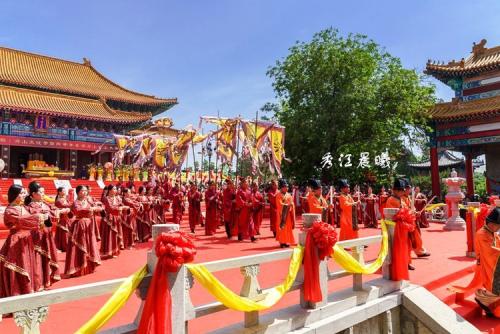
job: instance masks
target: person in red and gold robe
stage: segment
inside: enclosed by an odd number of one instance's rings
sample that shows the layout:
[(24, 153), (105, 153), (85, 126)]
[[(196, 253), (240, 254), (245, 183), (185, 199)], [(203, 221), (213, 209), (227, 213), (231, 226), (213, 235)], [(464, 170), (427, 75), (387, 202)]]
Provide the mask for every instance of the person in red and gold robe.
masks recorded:
[(215, 234), (218, 226), (217, 215), (217, 200), (218, 196), (217, 192), (216, 185), (213, 181), (208, 181), (208, 188), (205, 192), (205, 203), (206, 207), (205, 224), (205, 235), (209, 236)]
[(92, 217), (95, 212), (100, 212), (104, 209), (99, 206), (93, 206), (88, 200), (88, 189), (83, 184), (76, 187), (77, 198), (74, 202), (71, 209), (74, 216), (75, 220), (72, 226), (71, 236), (69, 240), (66, 255), (65, 268), (64, 273), (66, 277), (71, 277), (80, 276), (92, 273), (101, 262), (95, 229), (92, 222)]
[(498, 232), (500, 229), (500, 208), (497, 207), (492, 210), (486, 219), (486, 224), (475, 234), (475, 246), (477, 262), (479, 266), (482, 283), (482, 288), (475, 291), (475, 300), (486, 313), (487, 316), (500, 318), (500, 239)]
[[(394, 233), (391, 257), (391, 280), (397, 281), (402, 280), (409, 280), (409, 274), (408, 270), (413, 270), (415, 269), (411, 264), (409, 233), (414, 230), (415, 226), (401, 222), (398, 222), (394, 228)], [(403, 199), (405, 186), (406, 184), (404, 179), (395, 179), (393, 187), (393, 194), (386, 200), (386, 208), (395, 208), (399, 209), (404, 208), (409, 209), (408, 204)]]
[(116, 257), (120, 254), (120, 250), (123, 249), (122, 217), (122, 211), (129, 208), (124, 206), (121, 199), (117, 194), (116, 186), (111, 184), (106, 187), (106, 192), (103, 201), (105, 209), (105, 217), (102, 226), (101, 239), (102, 239), (100, 248), (101, 254), (104, 258)]
[(276, 197), (278, 194), (278, 186), (275, 180), (271, 180), (270, 188), (267, 193), (267, 196), (270, 207), (270, 229), (272, 232), (274, 237), (276, 237), (277, 236), (278, 218), (277, 206)]
[[(410, 238), (411, 246), (418, 258), (425, 257), (431, 256), (424, 247), (421, 233), (419, 224), (415, 223), (415, 228), (410, 234)], [(405, 179), (406, 184), (405, 187), (405, 191), (404, 195), (401, 200), (405, 202), (406, 207), (409, 207), (416, 215), (414, 203), (412, 203), (413, 200), (411, 195), (412, 191), (411, 185), (410, 185), (409, 181)]]
[(240, 185), (238, 190), (236, 193), (236, 209), (238, 213), (238, 240), (241, 241), (250, 238), (252, 242), (256, 241), (255, 234), (254, 226), (252, 220), (252, 209), (253, 205), (252, 198), (252, 193), (249, 188), (248, 182), (243, 176), (240, 180)]
[(172, 189), (171, 188), (170, 196), (172, 203), (172, 207), (173, 223), (178, 224), (180, 224), (182, 220), (183, 206), (183, 199), (184, 195), (181, 190), (178, 184), (176, 183)]
[(378, 227), (376, 207), (378, 200), (377, 196), (374, 194), (372, 188), (369, 186), (367, 189), (367, 194), (364, 198), (366, 205), (365, 207), (364, 224), (365, 227), (377, 228)]
[(36, 256), (35, 257), (38, 271), (35, 275), (35, 280), (37, 285), (41, 282), (44, 288), (48, 288), (54, 283), (60, 280), (59, 266), (57, 262), (57, 248), (55, 244), (54, 234), (52, 232), (52, 221), (57, 221), (60, 213), (69, 213), (69, 209), (54, 209), (42, 201), (45, 194), (44, 189), (37, 181), (33, 181), (29, 184), (28, 191), (28, 195), (25, 200), (26, 207), (31, 214), (46, 214), (50, 217), (46, 222), (46, 227), (42, 229), (32, 230), (32, 234)]
[(278, 184), (279, 188), (279, 191), (276, 197), (277, 220), (278, 224), (276, 227), (276, 238), (279, 243), (281, 248), (286, 248), (295, 243), (293, 231), (295, 227), (295, 206), (293, 202), (293, 197), (288, 192), (288, 184), (285, 179), (280, 179)]
[(307, 184), (302, 194), (302, 196), (300, 196), (301, 208), (302, 213), (312, 213), (310, 212), (309, 203), (309, 197), (311, 193), (311, 188), (309, 184)]
[[(56, 225), (55, 242), (56, 246), (60, 251), (65, 252), (67, 248), (68, 240), (70, 233), (72, 221), (68, 213), (61, 213), (59, 219), (57, 226)], [(67, 208), (71, 208), (72, 203), (68, 201), (67, 196), (67, 190), (63, 187), (57, 188), (57, 193), (54, 204), (56, 208), (62, 209)]]
[(320, 214), (323, 222), (328, 223), (332, 223), (329, 221), (330, 217), (330, 207), (327, 202), (322, 195), (322, 189), (320, 181), (316, 180), (309, 180), (309, 186), (311, 190), (308, 195), (307, 201), (307, 205), (309, 213)]
[(197, 183), (192, 182), (189, 191), (187, 195), (188, 199), (189, 223), (190, 229), (193, 234), (197, 225), (201, 225), (201, 206), (202, 196), (196, 184)]
[(137, 237), (139, 242), (147, 242), (152, 235), (152, 224), (150, 216), (150, 212), (151, 202), (148, 196), (146, 196), (146, 190), (144, 186), (140, 186), (138, 190), (138, 195), (137, 200), (140, 205), (138, 214), (136, 219), (137, 221)]
[(389, 197), (389, 195), (386, 191), (386, 189), (383, 185), (382, 187), (379, 196), (379, 204), (380, 216), (383, 220), (384, 218), (384, 214), (383, 210), (386, 206), (386, 203)]
[(131, 249), (135, 245), (135, 241), (138, 239), (137, 234), (137, 218), (139, 210), (141, 205), (136, 199), (129, 188), (124, 188), (122, 192), (123, 196), (122, 200), (123, 204), (129, 208), (128, 210), (123, 210), (122, 225), (123, 240), (123, 244), (125, 249)]
[(48, 218), (48, 214), (38, 213), (32, 214), (25, 208), (24, 203), (26, 192), (22, 186), (13, 184), (8, 191), (8, 200), (9, 204), (5, 210), (4, 215), (4, 224), (10, 231), (9, 235), (0, 250), (0, 298), (8, 297), (36, 292), (43, 290), (43, 285), (35, 280), (37, 265), (33, 240), (31, 232), (46, 228), (44, 223)]
[(252, 209), (253, 211), (252, 216), (252, 220), (254, 225), (255, 233), (256, 235), (260, 235), (260, 227), (262, 223), (265, 203), (264, 197), (260, 191), (259, 193), (259, 188), (257, 182), (252, 182), (252, 201), (253, 205)]
[(358, 233), (357, 226), (353, 226), (353, 206), (356, 210), (356, 205), (360, 203), (354, 201), (350, 194), (350, 187), (348, 181), (344, 179), (339, 181), (340, 198), (339, 196), (340, 218), (340, 233), (339, 240), (347, 240), (354, 239), (358, 238)]

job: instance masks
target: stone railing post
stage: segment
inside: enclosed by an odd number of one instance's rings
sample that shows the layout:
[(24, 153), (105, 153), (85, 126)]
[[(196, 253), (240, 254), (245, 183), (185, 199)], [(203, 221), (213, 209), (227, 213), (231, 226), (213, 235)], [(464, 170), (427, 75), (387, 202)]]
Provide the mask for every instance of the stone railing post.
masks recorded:
[(21, 328), (21, 334), (40, 334), (40, 330), (39, 325), (47, 318), (48, 312), (48, 306), (42, 306), (34, 309), (18, 311), (13, 314), (15, 324)]
[(474, 258), (476, 257), (474, 245), (474, 241), (476, 232), (476, 217), (474, 214), (474, 209), (480, 207), (480, 202), (468, 202), (467, 205), (467, 215), (470, 215), (471, 219), (470, 220), (471, 223), (466, 225), (467, 237), (467, 247), (466, 256), (469, 257)]
[[(170, 273), (168, 276), (172, 302), (172, 334), (183, 334), (187, 333), (187, 320), (194, 315), (194, 309), (189, 296), (189, 290), (193, 284), (193, 279), (185, 266), (182, 266), (180, 270), (176, 273)], [(164, 232), (173, 232), (179, 230), (179, 224), (157, 224), (152, 226), (153, 241), (155, 241), (158, 235)], [(157, 259), (154, 248), (148, 252), (148, 269), (151, 274), (153, 273), (158, 259)]]
[[(388, 253), (382, 267), (382, 271), (384, 279), (391, 280), (391, 265), (392, 261), (391, 257), (392, 251), (392, 247), (394, 235), (394, 226), (387, 225), (388, 239)], [(392, 221), (394, 216), (399, 210), (398, 208), (384, 208), (384, 220)]]
[[(304, 290), (301, 286), (300, 295), (300, 301), (301, 307), (306, 308), (317, 308), (323, 306), (327, 304), (328, 294), (328, 276), (327, 259), (319, 262), (319, 278), (321, 291), (323, 298), (322, 302), (312, 303), (305, 301), (304, 296)], [(301, 246), (305, 246), (307, 232), (314, 222), (321, 221), (321, 214), (302, 214), (304, 230), (299, 233), (299, 243)], [(302, 266), (296, 279), (303, 282), (304, 278), (304, 270)]]
[[(262, 293), (257, 277), (260, 271), (260, 265), (256, 264), (242, 267), (240, 269), (241, 274), (244, 276), (244, 280), (240, 295), (244, 297), (255, 297)], [(244, 319), (244, 323), (245, 329), (259, 324), (259, 311), (253, 311), (251, 312), (245, 312)]]
[[(359, 262), (360, 264), (364, 265), (364, 247), (362, 244), (361, 246), (357, 246), (353, 248), (352, 253), (353, 258)], [(353, 274), (353, 290), (356, 291), (362, 291), (363, 289), (363, 281), (362, 279), (363, 275), (361, 274)]]

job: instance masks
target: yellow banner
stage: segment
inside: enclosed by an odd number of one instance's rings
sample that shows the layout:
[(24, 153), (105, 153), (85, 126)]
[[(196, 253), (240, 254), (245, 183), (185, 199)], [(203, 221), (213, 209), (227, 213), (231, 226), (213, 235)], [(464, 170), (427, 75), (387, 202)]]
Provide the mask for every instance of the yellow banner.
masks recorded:
[(117, 289), (110, 298), (96, 314), (75, 333), (86, 334), (97, 333), (99, 329), (103, 327), (109, 319), (111, 319), (116, 312), (120, 310), (135, 290), (147, 273), (147, 265), (146, 265), (135, 273), (127, 278)]
[(166, 166), (166, 157), (167, 151), (169, 144), (164, 138), (155, 138), (154, 141), (155, 139), (156, 150), (154, 154), (154, 164), (158, 167), (162, 168)]
[(254, 301), (248, 298), (242, 297), (234, 293), (224, 285), (207, 270), (206, 267), (200, 264), (186, 264), (187, 267), (199, 283), (211, 294), (219, 301), (227, 307), (231, 309), (246, 312), (264, 310), (269, 308), (276, 304), (291, 287), (295, 280), (298, 272), (301, 265), (304, 251), (303, 247), (299, 246), (294, 248), (290, 262), (288, 274), (283, 283), (266, 291), (264, 295), (264, 299), (259, 301)]

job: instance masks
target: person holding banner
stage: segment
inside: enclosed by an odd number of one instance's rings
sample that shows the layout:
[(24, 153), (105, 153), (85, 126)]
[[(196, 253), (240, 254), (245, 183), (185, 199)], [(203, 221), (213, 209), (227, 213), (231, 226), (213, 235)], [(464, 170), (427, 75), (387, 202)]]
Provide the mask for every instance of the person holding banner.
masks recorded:
[(253, 181), (252, 186), (252, 193), (253, 211), (252, 218), (255, 230), (255, 235), (260, 235), (260, 227), (263, 219), (263, 215), (265, 203), (263, 195), (259, 191), (258, 183)]
[(278, 224), (276, 227), (276, 238), (279, 243), (281, 248), (286, 248), (295, 243), (293, 231), (295, 227), (295, 207), (292, 195), (288, 193), (288, 184), (286, 180), (280, 178), (278, 185), (280, 190), (276, 196), (276, 200), (277, 220)]
[(189, 224), (191, 232), (194, 233), (196, 225), (201, 225), (201, 206), (202, 196), (197, 187), (196, 183), (191, 182), (190, 189), (187, 195), (188, 199), (188, 204)]
[(482, 285), (481, 289), (476, 290), (475, 295), (475, 300), (486, 313), (487, 317), (495, 317), (500, 318), (500, 239), (498, 232), (500, 229), (500, 208), (496, 207), (490, 212), (486, 219), (486, 223), (482, 228), (478, 230), (475, 236), (475, 246), (477, 263), (480, 268)]
[(278, 186), (275, 180), (272, 180), (271, 182), (269, 191), (267, 193), (268, 200), (270, 207), (270, 230), (272, 231), (273, 235), (276, 239), (277, 235), (278, 223), (277, 199), (278, 191)]
[(217, 195), (216, 185), (214, 181), (208, 181), (208, 188), (205, 192), (206, 215), (205, 216), (205, 235), (210, 236), (215, 234), (218, 226), (217, 217), (217, 201), (218, 193)]
[(223, 218), (225, 229), (228, 239), (232, 239), (231, 238), (233, 234), (234, 216), (235, 210), (234, 211), (235, 195), (234, 184), (230, 178), (225, 179), (225, 187), (222, 194), (223, 208)]
[(250, 238), (252, 242), (256, 242), (254, 226), (252, 219), (252, 211), (253, 205), (252, 198), (252, 194), (249, 188), (247, 179), (243, 177), (240, 177), (240, 185), (238, 190), (236, 194), (236, 209), (238, 212), (238, 241), (242, 241), (246, 239)]
[(340, 241), (354, 239), (358, 238), (358, 230), (357, 221), (353, 220), (353, 210), (356, 210), (358, 202), (354, 201), (350, 193), (350, 186), (347, 180), (341, 179), (339, 182), (339, 188), (340, 194), (339, 198), (340, 218), (340, 234), (339, 239)]

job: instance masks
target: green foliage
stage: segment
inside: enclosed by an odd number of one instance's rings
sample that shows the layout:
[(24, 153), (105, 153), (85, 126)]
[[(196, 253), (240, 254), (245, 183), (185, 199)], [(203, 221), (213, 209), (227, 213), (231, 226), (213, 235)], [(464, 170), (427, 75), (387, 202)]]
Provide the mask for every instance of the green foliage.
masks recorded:
[[(389, 179), (392, 175), (387, 169), (373, 167), (374, 156), (388, 150), (390, 157), (398, 159), (403, 156), (405, 147), (411, 139), (423, 135), (427, 122), (425, 110), (434, 103), (434, 86), (425, 85), (415, 70), (404, 69), (399, 59), (390, 55), (374, 42), (361, 35), (340, 36), (337, 30), (327, 29), (314, 35), (309, 43), (299, 42), (289, 49), (289, 55), (268, 70), (268, 75), (274, 80), (273, 86), (280, 102), (278, 107), (269, 104), (262, 108), (273, 112), (277, 121), (286, 128), (286, 155), (293, 163), (284, 163), (284, 172), (288, 176), (303, 180), (313, 176), (329, 180), (347, 176), (352, 182), (365, 181), (367, 169), (356, 168), (361, 152), (370, 152), (371, 172), (381, 181)], [(341, 168), (336, 160), (342, 154), (353, 154), (353, 168)], [(321, 169), (321, 159), (328, 151), (334, 157), (332, 169)]]
[(478, 172), (474, 173), (474, 189), (475, 194), (478, 194), (481, 198), (485, 198), (489, 196), (488, 195), (486, 188), (486, 178), (484, 174), (482, 173), (476, 173)]

